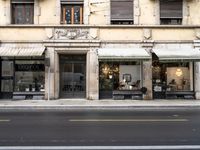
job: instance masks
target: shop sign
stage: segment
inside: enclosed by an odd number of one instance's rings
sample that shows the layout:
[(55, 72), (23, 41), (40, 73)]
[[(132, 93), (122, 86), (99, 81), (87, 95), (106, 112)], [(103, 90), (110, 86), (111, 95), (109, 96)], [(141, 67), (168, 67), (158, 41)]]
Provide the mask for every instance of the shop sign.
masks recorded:
[(44, 71), (44, 67), (45, 69), (44, 64), (16, 64), (15, 67), (15, 71)]

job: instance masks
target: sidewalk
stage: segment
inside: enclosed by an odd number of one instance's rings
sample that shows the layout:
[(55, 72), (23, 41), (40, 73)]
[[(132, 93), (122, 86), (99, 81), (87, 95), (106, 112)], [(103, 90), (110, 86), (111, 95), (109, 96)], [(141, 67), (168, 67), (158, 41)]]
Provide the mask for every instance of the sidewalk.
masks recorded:
[(67, 108), (73, 109), (71, 108), (78, 109), (88, 109), (97, 108), (102, 109), (111, 108), (115, 109), (115, 108), (119, 109), (120, 108), (147, 108), (163, 107), (167, 108), (178, 107), (199, 107), (200, 109), (200, 100), (172, 100), (174, 99), (168, 100), (95, 100), (75, 99), (61, 99), (57, 100), (49, 100), (51, 101), (43, 100), (19, 100), (15, 101), (11, 100), (0, 100), (0, 108), (1, 110), (12, 109), (69, 109)]

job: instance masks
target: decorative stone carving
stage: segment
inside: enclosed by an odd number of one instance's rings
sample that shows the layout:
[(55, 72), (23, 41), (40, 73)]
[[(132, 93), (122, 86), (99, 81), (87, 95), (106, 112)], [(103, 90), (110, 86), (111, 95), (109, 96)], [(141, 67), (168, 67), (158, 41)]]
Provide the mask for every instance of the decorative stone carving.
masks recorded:
[(49, 39), (51, 39), (53, 36), (53, 29), (51, 28), (47, 28), (45, 29), (46, 35), (48, 38)]
[(150, 29), (143, 29), (143, 36), (144, 40), (150, 40), (152, 37), (152, 30)]
[(87, 29), (55, 29), (54, 34), (55, 39), (65, 39), (69, 40), (80, 39), (89, 39), (89, 30)]

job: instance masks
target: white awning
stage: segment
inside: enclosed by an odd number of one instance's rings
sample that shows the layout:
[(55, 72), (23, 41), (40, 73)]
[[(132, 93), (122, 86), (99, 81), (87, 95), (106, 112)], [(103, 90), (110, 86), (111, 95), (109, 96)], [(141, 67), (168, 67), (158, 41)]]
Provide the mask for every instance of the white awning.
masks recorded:
[(200, 60), (200, 49), (184, 48), (185, 49), (179, 48), (181, 49), (153, 49), (153, 51), (159, 58), (159, 60)]
[(8, 56), (6, 57), (13, 56), (11, 57), (16, 56), (40, 56), (44, 53), (45, 47), (0, 47), (0, 56)]
[(133, 60), (137, 59), (138, 60), (151, 59), (151, 57), (147, 52), (145, 49), (141, 48), (101, 48), (99, 49), (98, 50), (98, 58), (101, 59), (110, 59), (108, 60), (112, 59), (121, 60), (128, 59)]

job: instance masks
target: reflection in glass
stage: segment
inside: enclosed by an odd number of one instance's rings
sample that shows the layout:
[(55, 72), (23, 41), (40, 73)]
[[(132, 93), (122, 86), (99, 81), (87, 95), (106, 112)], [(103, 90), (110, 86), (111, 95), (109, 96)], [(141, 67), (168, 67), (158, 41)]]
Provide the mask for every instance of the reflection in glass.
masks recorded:
[(13, 76), (13, 61), (2, 61), (2, 76), (4, 77), (9, 76)]
[(13, 80), (1, 80), (1, 92), (13, 92)]
[(44, 61), (41, 61), (33, 60), (31, 61), (16, 61), (15, 68), (15, 88), (14, 88), (16, 92), (27, 92), (44, 91), (44, 84), (45, 80), (44, 73)]

